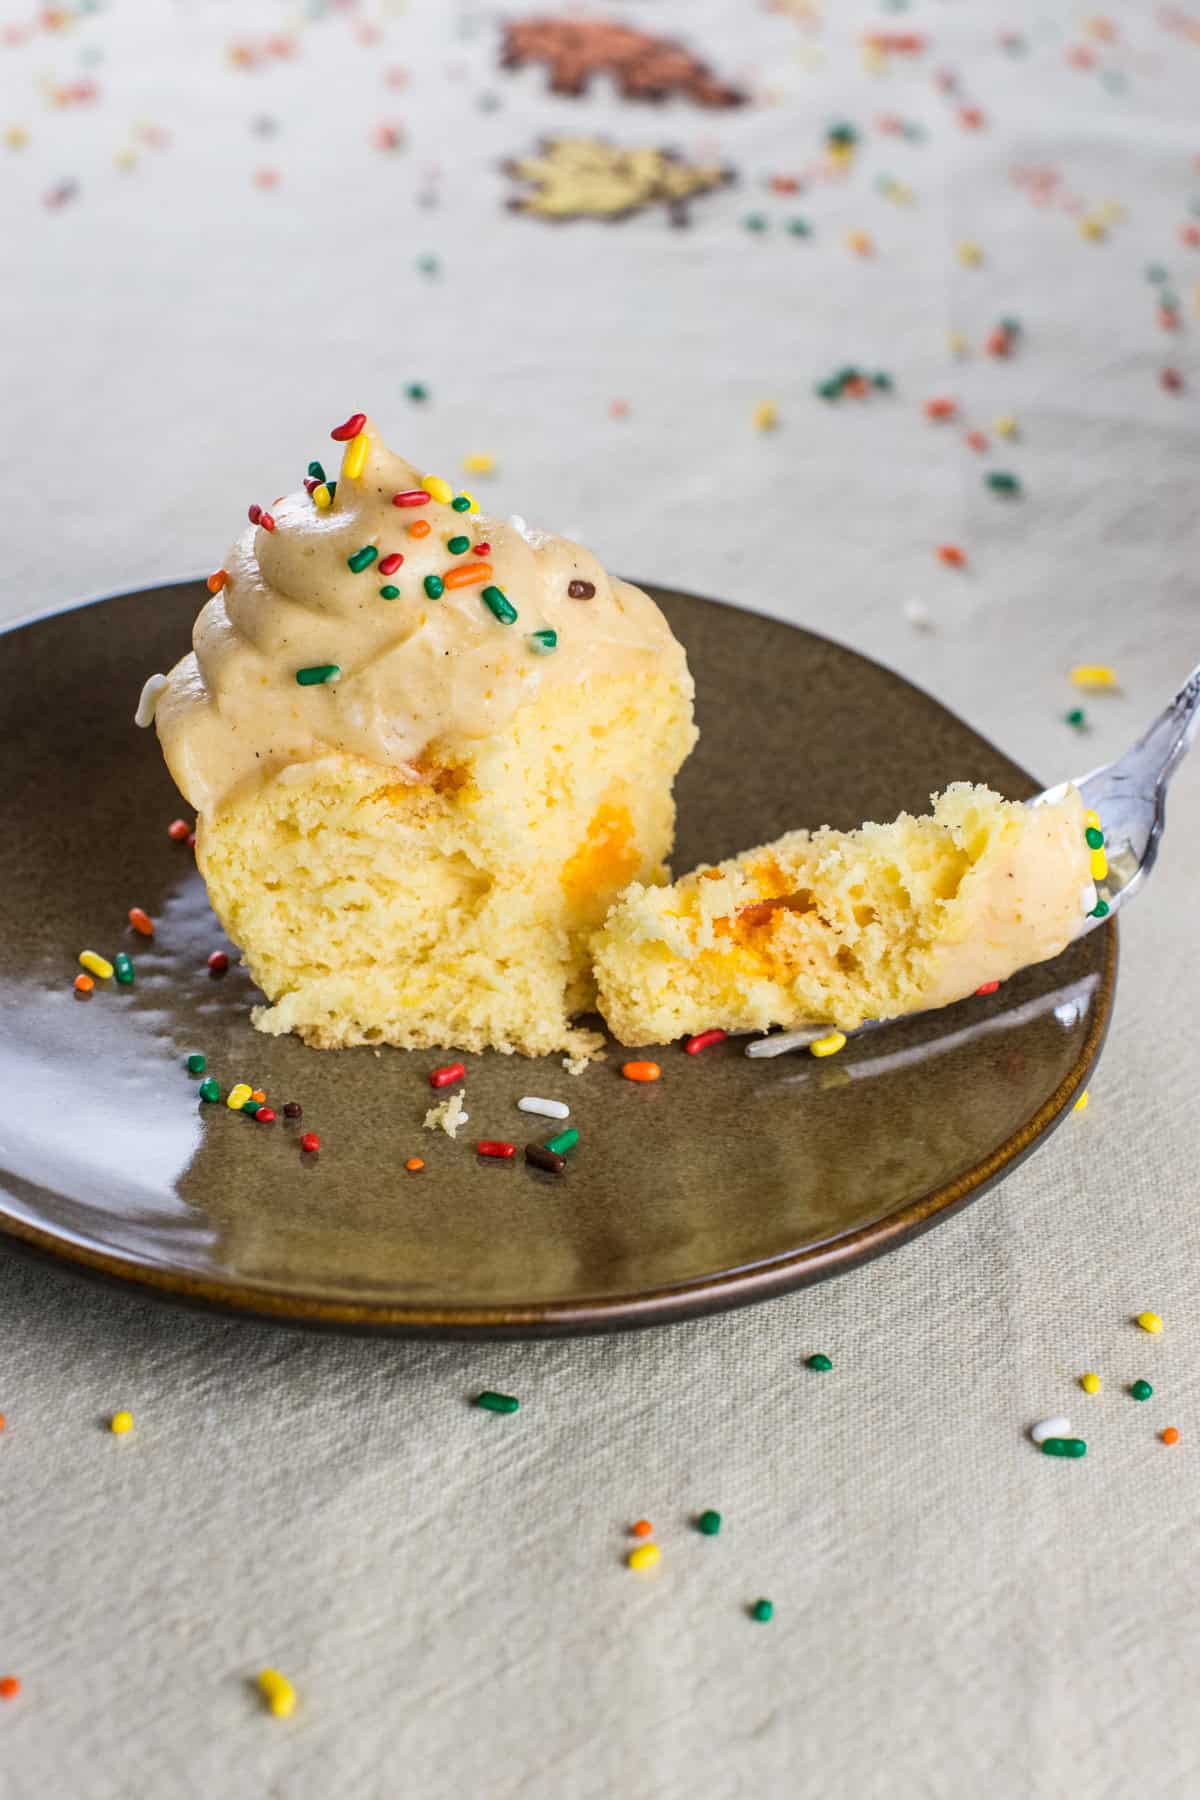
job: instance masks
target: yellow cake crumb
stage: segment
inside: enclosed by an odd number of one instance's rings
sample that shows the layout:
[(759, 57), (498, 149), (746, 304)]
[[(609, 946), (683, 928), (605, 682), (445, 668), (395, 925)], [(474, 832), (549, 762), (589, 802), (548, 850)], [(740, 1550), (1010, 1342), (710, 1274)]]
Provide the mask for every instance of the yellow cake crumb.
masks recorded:
[(460, 1090), (456, 1093), (443, 1099), (426, 1112), (423, 1123), (426, 1130), (443, 1130), (452, 1140), (456, 1138), (457, 1131), (467, 1122), (469, 1116), (464, 1109), (465, 1090)]

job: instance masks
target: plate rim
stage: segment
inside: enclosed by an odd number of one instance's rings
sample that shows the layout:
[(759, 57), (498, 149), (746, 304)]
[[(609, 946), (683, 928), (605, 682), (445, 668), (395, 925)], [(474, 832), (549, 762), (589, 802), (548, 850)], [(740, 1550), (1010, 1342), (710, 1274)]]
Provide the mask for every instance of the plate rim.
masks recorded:
[[(0, 1210), (0, 1239), (5, 1247), (32, 1253), (37, 1259), (150, 1298), (262, 1323), (414, 1338), (513, 1339), (592, 1334), (670, 1323), (761, 1302), (846, 1271), (904, 1244), (990, 1190), (1060, 1125), (1088, 1081), (1102, 1051), (1112, 1017), (1119, 953), (1116, 919), (1102, 927), (1105, 952), (1090, 1029), (1073, 1066), (1039, 1109), (986, 1157), (955, 1178), (882, 1217), (825, 1242), (750, 1265), (656, 1289), (523, 1306), (428, 1306), (329, 1300), (272, 1291), (168, 1269), (70, 1241)], [(192, 585), (204, 577), (188, 576), (138, 587), (120, 588), (35, 612), (0, 625), (0, 638), (66, 613), (162, 589)], [(945, 703), (893, 669), (848, 644), (769, 614), (755, 615), (836, 645), (912, 688), (948, 713)], [(754, 611), (727, 601), (647, 582), (647, 588), (739, 612)], [(1009, 763), (1008, 753), (982, 739)]]

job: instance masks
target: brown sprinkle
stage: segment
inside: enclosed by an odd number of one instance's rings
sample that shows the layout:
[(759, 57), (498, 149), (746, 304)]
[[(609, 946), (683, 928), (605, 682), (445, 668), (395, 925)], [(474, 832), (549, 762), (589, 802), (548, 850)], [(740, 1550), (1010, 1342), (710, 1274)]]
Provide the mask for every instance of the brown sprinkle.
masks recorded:
[(566, 1156), (555, 1153), (542, 1144), (530, 1141), (525, 1148), (525, 1159), (528, 1164), (556, 1175), (562, 1175), (566, 1171), (567, 1161)]
[(576, 599), (589, 599), (594, 597), (596, 591), (594, 583), (577, 579), (570, 582), (568, 588), (569, 596)]

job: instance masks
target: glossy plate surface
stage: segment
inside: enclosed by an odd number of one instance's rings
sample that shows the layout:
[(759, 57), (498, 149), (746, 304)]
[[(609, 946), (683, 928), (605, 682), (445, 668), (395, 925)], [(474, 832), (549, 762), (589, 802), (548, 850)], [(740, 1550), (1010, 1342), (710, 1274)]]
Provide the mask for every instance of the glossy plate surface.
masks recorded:
[[(236, 962), (222, 980), (207, 973), (208, 952), (224, 946), (188, 850), (165, 835), (182, 808), (151, 734), (130, 723), (143, 678), (185, 651), (204, 587), (188, 583), (105, 599), (0, 636), (0, 893), (7, 922), (0, 949), (0, 1238), (173, 1297), (295, 1322), (442, 1335), (536, 1335), (646, 1324), (751, 1301), (830, 1274), (895, 1245), (985, 1190), (1067, 1113), (1103, 1042), (1116, 978), (1116, 928), (1101, 929), (995, 994), (866, 1035), (829, 1062), (802, 1055), (752, 1063), (733, 1042), (694, 1058), (665, 1047), (659, 1084), (637, 1087), (619, 1077), (620, 1054), (574, 1078), (554, 1059), (465, 1057), (470, 1124), (458, 1142), (421, 1130), (436, 1053), (313, 1050), (254, 1032), (248, 1017), (255, 990)], [(1039, 786), (968, 727), (894, 674), (816, 635), (694, 597), (653, 590), (687, 649), (696, 679), (701, 740), (680, 781), (677, 869), (723, 856), (802, 824), (846, 826), (925, 807), (931, 792), (954, 779), (986, 781), (1016, 799)], [(514, 1103), (525, 1092), (566, 1098), (583, 1140), (565, 1180), (474, 1156), (475, 1138), (541, 1136)], [(223, 1088), (242, 1078), (304, 1106), (302, 1125), (263, 1127), (198, 1099), (183, 1059), (201, 1049)], [(71, 990), (82, 947), (134, 957), (134, 987), (102, 982), (87, 1002)], [(158, 922), (152, 942), (134, 935), (125, 921), (136, 904)], [(319, 1158), (298, 1149), (304, 1128), (321, 1134)], [(418, 1177), (403, 1170), (413, 1154), (427, 1163)]]

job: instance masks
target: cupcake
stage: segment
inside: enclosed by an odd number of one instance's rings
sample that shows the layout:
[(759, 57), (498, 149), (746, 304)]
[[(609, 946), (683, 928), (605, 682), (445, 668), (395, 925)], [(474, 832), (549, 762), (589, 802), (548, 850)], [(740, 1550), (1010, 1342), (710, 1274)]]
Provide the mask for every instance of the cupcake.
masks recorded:
[(673, 779), (696, 739), (687, 659), (656, 605), (639, 589), (609, 576), (589, 552), (566, 539), (481, 515), (474, 500), (388, 451), (359, 414), (332, 433), (346, 446), (336, 482), (315, 462), (302, 489), (251, 513), (194, 625), (193, 646), (157, 692), (156, 729), (173, 778), (197, 813), (196, 855), (214, 910), (268, 1001), (253, 1013), (258, 1028), (324, 1048), (366, 1044), (588, 1055), (601, 1040), (572, 1021), (596, 1004), (588, 941), (623, 888), (663, 880), (674, 831)]
[(934, 800), (932, 815), (863, 826), (854, 832), (798, 831), (714, 866), (701, 867), (670, 887), (635, 884), (614, 906), (593, 947), (600, 1009), (613, 1034), (624, 1044), (660, 1043), (711, 1027), (740, 1032), (823, 1023), (842, 1028), (947, 1004), (1060, 952), (1082, 930), (1096, 899), (1087, 829), (1096, 825), (1073, 788), (1036, 807), (1010, 802), (984, 787), (956, 783)]

